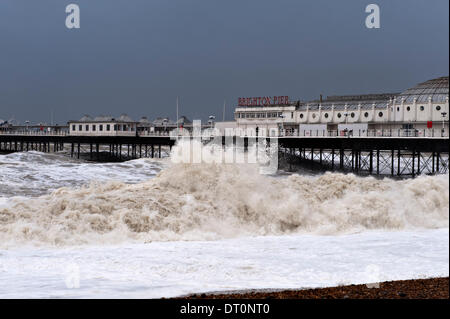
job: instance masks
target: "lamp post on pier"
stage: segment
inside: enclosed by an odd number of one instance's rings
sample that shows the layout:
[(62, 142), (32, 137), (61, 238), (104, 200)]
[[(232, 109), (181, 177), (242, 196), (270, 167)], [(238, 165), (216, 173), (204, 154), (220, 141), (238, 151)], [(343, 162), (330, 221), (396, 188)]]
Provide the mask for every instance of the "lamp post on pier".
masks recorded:
[(445, 118), (447, 114), (447, 112), (441, 112), (442, 118), (442, 134), (441, 132), (442, 138), (445, 134)]

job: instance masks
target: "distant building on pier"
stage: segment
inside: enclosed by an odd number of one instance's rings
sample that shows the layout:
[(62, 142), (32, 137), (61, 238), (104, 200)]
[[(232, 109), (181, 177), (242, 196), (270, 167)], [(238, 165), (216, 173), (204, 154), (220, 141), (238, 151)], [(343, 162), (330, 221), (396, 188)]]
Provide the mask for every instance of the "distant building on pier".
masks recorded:
[(272, 136), (280, 133), (287, 135), (305, 135), (311, 131), (336, 131), (357, 130), (361, 131), (374, 130), (415, 130), (420, 131), (430, 129), (443, 130), (448, 132), (449, 106), (449, 77), (445, 76), (421, 83), (400, 93), (369, 94), (359, 95), (332, 96), (322, 99), (306, 102), (296, 101), (292, 102), (286, 97), (240, 98), (238, 105), (235, 110), (235, 118), (238, 129), (258, 131), (263, 130)]
[(93, 118), (88, 115), (83, 116), (80, 120), (68, 122), (69, 126), (69, 134), (79, 136), (87, 135), (92, 136), (135, 136), (137, 133), (137, 126), (138, 122), (133, 121), (127, 114), (122, 114), (120, 117), (116, 118), (109, 116), (100, 116)]

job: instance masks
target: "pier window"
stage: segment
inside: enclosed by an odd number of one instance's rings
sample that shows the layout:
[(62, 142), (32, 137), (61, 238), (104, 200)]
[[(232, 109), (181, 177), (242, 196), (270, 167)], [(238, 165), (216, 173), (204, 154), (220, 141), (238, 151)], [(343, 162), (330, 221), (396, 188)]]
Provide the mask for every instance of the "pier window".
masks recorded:
[(412, 109), (408, 106), (407, 109), (408, 112)]
[(424, 106), (420, 106), (420, 111), (424, 111)]
[(378, 116), (379, 114), (379, 117), (383, 117), (383, 112), (379, 112)]
[(324, 117), (325, 115), (325, 118), (327, 118), (329, 117), (328, 113), (325, 113)]
[(76, 131), (76, 125), (72, 125), (72, 130), (75, 131)]
[(79, 125), (79, 131), (82, 131), (82, 125)]
[(109, 131), (110, 131), (110, 124), (107, 124), (106, 126), (106, 130)]
[(402, 124), (402, 129), (404, 129), (408, 130), (413, 129), (413, 124)]
[(365, 112), (364, 115), (366, 118), (370, 115), (369, 114), (368, 112)]
[(99, 125), (99, 131), (103, 131), (103, 125)]
[(342, 117), (341, 113), (339, 113), (337, 114), (338, 118), (341, 118)]
[(300, 115), (301, 120), (302, 118), (303, 120), (304, 115), (302, 112)]
[(353, 111), (351, 114), (352, 119), (353, 118), (355, 117), (355, 113)]
[(85, 125), (85, 130), (88, 131), (89, 131), (89, 125)]
[(439, 111), (441, 110), (441, 106), (437, 105), (439, 106), (436, 106), (436, 110)]
[(96, 124), (92, 125), (92, 131), (96, 131), (96, 125), (94, 125)]

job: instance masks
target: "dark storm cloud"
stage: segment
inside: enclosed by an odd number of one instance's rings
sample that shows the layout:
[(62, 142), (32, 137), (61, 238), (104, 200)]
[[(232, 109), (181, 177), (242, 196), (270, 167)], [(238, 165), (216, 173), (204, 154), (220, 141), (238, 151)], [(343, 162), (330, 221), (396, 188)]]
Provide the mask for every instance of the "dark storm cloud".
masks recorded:
[[(49, 121), (51, 111), (60, 123), (81, 117), (85, 113), (94, 115), (127, 113), (134, 118), (164, 116), (175, 118), (175, 99), (180, 95), (180, 113), (192, 118), (205, 118), (212, 113), (221, 119), (223, 101), (227, 99), (227, 118), (232, 118), (232, 110), (239, 96), (285, 95), (306, 100), (316, 98), (321, 93), (325, 95), (399, 91), (431, 78), (448, 74), (448, 45), (449, 21), (447, 0), (422, 1), (408, 1), (242, 0), (151, 0), (1, 0), (0, 5), (0, 119), (15, 116), (18, 120)], [(65, 27), (65, 7), (70, 3), (79, 4), (81, 11), (81, 29), (71, 31)], [(381, 7), (381, 29), (365, 29), (365, 5), (374, 2)]]

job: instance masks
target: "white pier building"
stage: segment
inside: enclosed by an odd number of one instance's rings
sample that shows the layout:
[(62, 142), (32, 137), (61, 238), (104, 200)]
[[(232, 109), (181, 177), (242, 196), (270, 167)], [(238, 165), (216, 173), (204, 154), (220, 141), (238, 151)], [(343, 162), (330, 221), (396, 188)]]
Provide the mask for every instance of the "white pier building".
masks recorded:
[[(306, 102), (299, 101), (291, 102), (286, 98), (241, 98), (235, 110), (235, 118), (238, 129), (256, 132), (265, 132), (269, 135), (288, 135), (303, 136), (342, 135), (351, 132), (356, 135), (367, 136), (402, 136), (406, 135), (425, 136), (448, 135), (449, 105), (449, 77), (445, 76), (421, 83), (401, 93), (369, 94), (360, 95), (330, 96), (323, 100), (322, 99)], [(272, 101), (281, 101), (284, 103), (269, 103)]]

